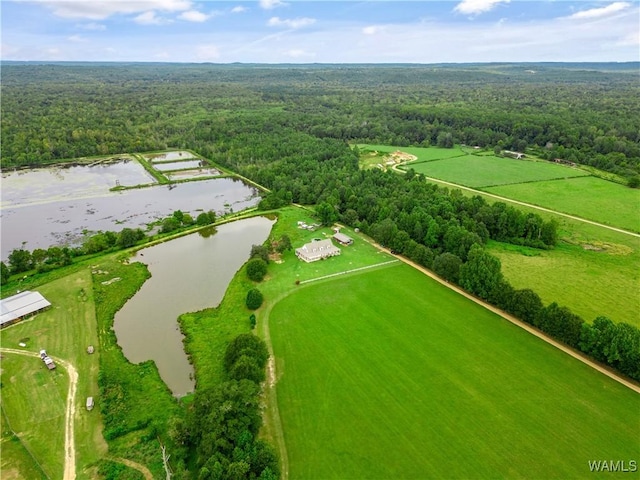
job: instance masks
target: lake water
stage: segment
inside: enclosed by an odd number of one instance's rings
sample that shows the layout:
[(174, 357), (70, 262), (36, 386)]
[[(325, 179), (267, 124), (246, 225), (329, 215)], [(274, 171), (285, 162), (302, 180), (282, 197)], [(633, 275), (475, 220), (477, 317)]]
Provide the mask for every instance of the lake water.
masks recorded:
[(150, 359), (156, 362), (162, 378), (176, 396), (182, 396), (194, 390), (193, 370), (183, 349), (183, 336), (179, 330), (177, 319), (180, 314), (217, 306), (221, 301), (229, 283), (235, 274), (248, 259), (252, 244), (262, 244), (267, 238), (274, 222), (263, 217), (256, 217), (219, 226), (215, 234), (206, 238), (197, 234), (186, 236), (152, 247), (141, 250), (131, 261), (138, 261), (147, 264), (152, 276), (115, 316), (114, 329), (123, 352), (130, 362), (137, 363)]
[[(220, 214), (231, 211), (239, 211), (256, 205), (260, 199), (257, 190), (238, 180), (223, 178), (177, 184), (170, 187), (157, 185), (145, 188), (110, 192), (108, 182), (88, 189), (79, 187), (74, 189), (63, 183), (48, 187), (46, 179), (53, 174), (36, 171), (34, 177), (25, 184), (26, 188), (13, 188), (4, 177), (2, 184), (2, 207), (0, 211), (0, 251), (2, 259), (6, 259), (11, 251), (17, 248), (25, 248), (31, 251), (37, 248), (47, 248), (54, 245), (77, 245), (82, 240), (84, 231), (119, 231), (126, 227), (144, 229), (148, 223), (167, 216), (177, 209), (190, 214), (195, 218), (199, 212), (213, 210)], [(33, 197), (24, 191), (30, 191), (29, 185), (33, 185)]]

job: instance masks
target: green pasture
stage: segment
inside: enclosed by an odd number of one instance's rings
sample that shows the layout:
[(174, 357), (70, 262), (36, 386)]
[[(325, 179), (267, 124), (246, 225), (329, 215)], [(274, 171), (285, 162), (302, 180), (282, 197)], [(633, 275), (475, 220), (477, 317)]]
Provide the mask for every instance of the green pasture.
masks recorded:
[[(487, 247), (490, 252), (500, 258), (504, 275), (515, 288), (530, 288), (540, 295), (545, 304), (555, 302), (568, 307), (589, 322), (601, 315), (607, 316), (616, 322), (623, 321), (640, 326), (640, 299), (636, 293), (640, 284), (640, 241), (637, 237), (530, 207), (513, 204), (506, 198), (503, 203), (510, 204), (522, 211), (534, 213), (547, 220), (554, 219), (559, 223), (559, 244), (554, 250), (545, 251), (490, 242)], [(469, 196), (479, 195), (491, 203), (497, 200), (485, 194), (461, 189), (462, 195)]]
[(630, 188), (595, 177), (583, 177), (561, 180), (498, 186), (484, 189), (489, 192), (570, 214), (605, 224), (633, 231), (640, 232), (640, 190)]
[[(90, 270), (86, 269), (58, 279), (36, 288), (52, 303), (52, 307), (30, 319), (7, 328), (2, 333), (2, 346), (8, 348), (19, 348), (20, 341), (26, 343), (25, 351), (37, 352), (44, 348), (52, 356), (66, 360), (73, 364), (79, 374), (76, 401), (77, 408), (74, 415), (78, 478), (90, 478), (94, 477), (93, 464), (106, 453), (106, 444), (101, 434), (102, 424), (99, 407), (90, 412), (84, 409), (86, 397), (93, 396), (99, 403), (97, 383), (100, 351), (88, 356), (86, 349), (88, 345), (96, 346), (98, 342)], [(47, 370), (40, 358), (29, 357), (6, 353), (2, 361), (2, 407), (12, 428), (35, 459), (50, 478), (62, 478), (64, 454), (64, 421), (68, 384), (67, 371), (60, 365), (53, 371)]]
[(305, 285), (273, 306), (268, 320), (278, 368), (277, 399), (286, 442), (291, 478), (582, 478), (591, 477), (587, 461), (597, 459), (639, 459), (640, 396), (596, 371), (403, 264)]
[(0, 416), (0, 427), (2, 432), (0, 448), (0, 469), (3, 479), (19, 479), (21, 478), (39, 480), (45, 480), (47, 477), (44, 471), (40, 466), (36, 464), (30, 453), (22, 442), (19, 437), (12, 433), (3, 413)]
[(356, 145), (360, 151), (362, 160), (364, 160), (366, 165), (371, 166), (382, 162), (383, 157), (392, 152), (399, 151), (417, 156), (416, 162), (426, 162), (451, 158), (465, 155), (465, 151), (461, 147), (457, 146), (453, 148), (427, 147), (401, 147), (385, 145), (363, 144)]
[(561, 240), (555, 249), (544, 251), (494, 242), (490, 242), (487, 249), (501, 260), (503, 274), (515, 288), (530, 288), (539, 295), (545, 304), (556, 302), (567, 307), (590, 323), (598, 316), (606, 316), (617, 322), (624, 322), (640, 327), (640, 298), (637, 293), (640, 282), (640, 239), (593, 226), (584, 225), (582, 229), (566, 231), (561, 235)]
[(574, 168), (541, 161), (518, 160), (490, 155), (465, 155), (438, 161), (407, 164), (406, 168), (413, 168), (417, 173), (421, 173), (427, 176), (462, 185), (475, 188), (484, 188), (497, 185), (516, 184), (527, 182), (538, 182), (547, 180), (568, 178), (589, 175), (584, 171)]

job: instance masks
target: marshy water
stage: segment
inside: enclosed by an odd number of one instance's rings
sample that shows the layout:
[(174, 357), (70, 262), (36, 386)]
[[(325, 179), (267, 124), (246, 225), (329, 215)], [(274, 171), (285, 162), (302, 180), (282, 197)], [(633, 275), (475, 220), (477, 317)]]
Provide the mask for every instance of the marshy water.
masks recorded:
[(258, 204), (259, 198), (257, 190), (238, 180), (227, 178), (212, 179), (171, 185), (156, 185), (143, 188), (119, 191), (109, 191), (115, 185), (128, 186), (153, 183), (153, 179), (136, 160), (123, 160), (94, 166), (76, 166), (64, 168), (49, 168), (21, 171), (3, 172), (0, 211), (0, 220), (2, 224), (0, 252), (2, 259), (7, 259), (9, 253), (16, 248), (24, 248), (31, 251), (37, 248), (47, 248), (54, 245), (77, 245), (82, 239), (85, 231), (119, 231), (126, 227), (144, 229), (148, 223), (169, 215), (177, 209), (196, 217), (199, 211), (213, 210), (220, 214), (231, 211), (239, 211)]
[(178, 327), (177, 319), (179, 315), (216, 306), (220, 303), (233, 276), (248, 259), (252, 245), (264, 243), (274, 222), (264, 217), (255, 217), (219, 226), (214, 235), (205, 237), (198, 234), (193, 234), (141, 250), (131, 261), (139, 261), (147, 265), (152, 276), (115, 316), (114, 328), (119, 344), (128, 360), (134, 363), (150, 360), (155, 361), (161, 376), (175, 396), (182, 396), (192, 391), (194, 387), (193, 372), (183, 348), (183, 336)]

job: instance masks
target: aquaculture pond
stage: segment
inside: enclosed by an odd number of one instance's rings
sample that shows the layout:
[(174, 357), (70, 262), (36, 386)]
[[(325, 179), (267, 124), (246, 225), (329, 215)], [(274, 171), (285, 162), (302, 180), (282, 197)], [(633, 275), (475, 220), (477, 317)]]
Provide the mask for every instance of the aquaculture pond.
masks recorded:
[(157, 162), (164, 162), (168, 161), (179, 160), (192, 159), (197, 158), (197, 156), (187, 151), (172, 151), (166, 152), (153, 154), (149, 154), (143, 155), (144, 158), (154, 163)]
[(154, 163), (153, 167), (157, 170), (163, 172), (175, 170), (181, 170), (192, 169), (202, 167), (204, 162), (200, 160), (195, 159), (193, 160), (181, 161), (161, 163)]
[(23, 206), (50, 202), (58, 200), (65, 200), (101, 196), (111, 188), (118, 186), (132, 186), (155, 183), (155, 179), (145, 170), (139, 162), (127, 157), (119, 157), (118, 160), (101, 161), (90, 165), (74, 165), (32, 169), (2, 171), (1, 208)]
[(145, 228), (148, 223), (167, 216), (177, 209), (195, 216), (201, 211), (215, 210), (218, 214), (246, 209), (257, 204), (259, 199), (258, 190), (238, 180), (227, 178), (212, 179), (171, 185), (160, 185), (114, 192), (109, 190), (119, 180), (121, 185), (151, 184), (151, 179), (138, 162), (131, 161), (111, 165), (81, 166), (62, 169), (56, 168), (3, 173), (2, 190), (0, 249), (2, 259), (7, 259), (9, 253), (16, 248), (25, 248), (32, 251), (37, 248), (47, 248), (54, 245), (77, 245), (82, 240), (85, 231), (119, 231), (126, 227), (135, 228)]
[(221, 225), (212, 236), (193, 234), (141, 250), (131, 261), (139, 261), (147, 265), (152, 276), (115, 316), (114, 329), (125, 356), (135, 364), (149, 359), (155, 361), (161, 376), (175, 396), (182, 396), (192, 391), (194, 386), (193, 372), (183, 348), (183, 336), (178, 327), (177, 319), (180, 314), (217, 306), (222, 299), (230, 281), (239, 268), (248, 260), (252, 245), (264, 243), (274, 222), (261, 216)]

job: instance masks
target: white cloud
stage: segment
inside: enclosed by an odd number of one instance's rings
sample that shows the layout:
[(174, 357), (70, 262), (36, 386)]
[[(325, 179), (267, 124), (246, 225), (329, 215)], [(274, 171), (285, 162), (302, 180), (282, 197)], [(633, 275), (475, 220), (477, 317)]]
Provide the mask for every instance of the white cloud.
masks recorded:
[(574, 14), (569, 17), (571, 19), (595, 19), (605, 17), (621, 11), (626, 9), (632, 5), (627, 2), (615, 2), (605, 7), (595, 8), (578, 12)]
[(293, 49), (283, 52), (283, 56), (296, 59), (307, 58), (307, 59), (311, 58), (315, 58), (316, 54), (312, 52), (308, 52), (303, 49)]
[(141, 25), (164, 25), (172, 22), (171, 21), (162, 17), (158, 17), (154, 11), (148, 11), (141, 14), (134, 18), (135, 22)]
[(273, 17), (269, 19), (267, 26), (278, 27), (285, 27), (289, 28), (296, 29), (308, 26), (314, 24), (316, 20), (312, 18), (306, 17), (299, 18), (293, 19), (281, 19), (278, 17)]
[(247, 9), (249, 8), (242, 6), (237, 6), (231, 9), (231, 13), (243, 13), (249, 10)]
[(469, 15), (476, 15), (487, 12), (491, 10), (501, 3), (509, 3), (511, 0), (462, 0), (454, 9), (454, 11), (462, 14)]
[(106, 30), (106, 26), (105, 25), (94, 22), (89, 22), (91, 23), (83, 24), (78, 24), (77, 27), (84, 30), (95, 31), (102, 31)]
[(81, 42), (86, 41), (86, 39), (80, 35), (73, 35), (69, 37), (66, 39), (73, 42)]
[(204, 22), (209, 19), (213, 15), (208, 15), (198, 11), (194, 10), (189, 10), (181, 13), (178, 17), (179, 19), (191, 22), (197, 22), (199, 23)]
[(365, 27), (362, 29), (362, 33), (366, 35), (374, 35), (383, 31), (385, 27), (376, 25), (372, 25), (370, 26)]
[(288, 5), (288, 4), (280, 0), (260, 0), (259, 3), (260, 7), (267, 10), (273, 9), (279, 7)]
[(156, 11), (173, 12), (189, 10), (192, 4), (191, 0), (82, 0), (41, 0), (41, 3), (52, 9), (55, 15), (66, 18), (86, 18), (92, 20), (102, 20), (117, 14), (133, 14), (141, 12)]
[(220, 52), (218, 46), (211, 44), (206, 45), (199, 45), (196, 49), (196, 56), (199, 61), (207, 62), (215, 60), (220, 58)]

